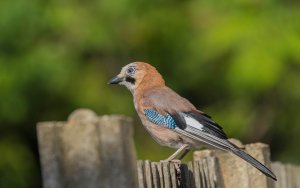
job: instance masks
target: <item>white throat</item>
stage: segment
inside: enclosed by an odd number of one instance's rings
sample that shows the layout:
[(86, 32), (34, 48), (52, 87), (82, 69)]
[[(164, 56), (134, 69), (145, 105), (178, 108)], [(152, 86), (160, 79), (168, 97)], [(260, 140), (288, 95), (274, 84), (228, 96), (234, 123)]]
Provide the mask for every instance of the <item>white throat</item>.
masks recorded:
[(124, 81), (123, 81), (118, 84), (126, 86), (127, 89), (133, 94), (135, 87), (134, 85), (128, 82)]

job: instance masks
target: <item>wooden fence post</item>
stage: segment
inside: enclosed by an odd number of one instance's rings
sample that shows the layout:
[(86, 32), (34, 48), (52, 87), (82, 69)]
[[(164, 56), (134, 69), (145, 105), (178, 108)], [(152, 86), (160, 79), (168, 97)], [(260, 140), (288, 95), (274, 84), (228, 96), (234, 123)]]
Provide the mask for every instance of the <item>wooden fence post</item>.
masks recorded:
[(76, 188), (94, 188), (99, 187), (108, 188), (115, 187), (134, 188), (138, 187), (137, 180), (137, 173), (135, 153), (132, 137), (133, 132), (130, 119), (123, 116), (105, 116), (99, 117), (92, 111), (85, 109), (80, 109), (72, 113), (67, 122), (46, 122), (37, 124), (37, 130), (44, 188), (61, 188), (65, 187)]
[(277, 176), (278, 180), (279, 181), (275, 182), (275, 188), (295, 188), (300, 187), (300, 167), (295, 165), (287, 164), (283, 164), (280, 162), (273, 162), (272, 165), (272, 167)]
[[(204, 157), (215, 157), (219, 160), (221, 174), (224, 186), (226, 188), (236, 187), (237, 185), (241, 188), (250, 188), (255, 187), (266, 188), (270, 188), (274, 186), (274, 182), (261, 173), (256, 169), (252, 166), (243, 160), (233, 154), (229, 152), (225, 152), (220, 150), (203, 150), (194, 152), (194, 160), (198, 160)], [(244, 147), (238, 140), (234, 140), (235, 144), (245, 148), (246, 152), (248, 153), (261, 162), (270, 168), (270, 154), (269, 150), (268, 145), (260, 143), (245, 145)]]

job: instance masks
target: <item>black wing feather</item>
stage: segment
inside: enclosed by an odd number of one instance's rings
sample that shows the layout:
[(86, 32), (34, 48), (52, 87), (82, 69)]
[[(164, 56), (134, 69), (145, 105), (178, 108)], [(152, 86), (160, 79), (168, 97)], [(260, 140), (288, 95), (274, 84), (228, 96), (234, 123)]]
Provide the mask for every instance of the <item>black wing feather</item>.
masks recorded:
[(183, 115), (182, 113), (174, 113), (170, 116), (172, 116), (175, 122), (177, 127), (179, 127), (179, 128), (184, 130), (184, 128), (185, 130), (187, 126)]
[(223, 139), (227, 139), (227, 136), (223, 130), (223, 128), (211, 119), (210, 116), (207, 115), (203, 113), (201, 113), (197, 111), (191, 111), (189, 112), (185, 112), (173, 113), (172, 116), (175, 121), (177, 126), (182, 129), (184, 130), (186, 127), (187, 126), (184, 118), (184, 115), (190, 116), (191, 117), (198, 121), (199, 123), (203, 125), (203, 131)]
[[(229, 141), (228, 142), (227, 137), (223, 130), (220, 126), (207, 116), (199, 112), (184, 112), (186, 113), (178, 112), (180, 113), (171, 114), (176, 124), (175, 131), (179, 133), (199, 141), (203, 142), (207, 144), (226, 151), (230, 151), (241, 158), (248, 162), (264, 174), (272, 179), (276, 180), (276, 176), (265, 166), (254, 158), (239, 148)], [(184, 118), (185, 115), (192, 117), (200, 123), (203, 127), (196, 128), (192, 126), (187, 125)]]

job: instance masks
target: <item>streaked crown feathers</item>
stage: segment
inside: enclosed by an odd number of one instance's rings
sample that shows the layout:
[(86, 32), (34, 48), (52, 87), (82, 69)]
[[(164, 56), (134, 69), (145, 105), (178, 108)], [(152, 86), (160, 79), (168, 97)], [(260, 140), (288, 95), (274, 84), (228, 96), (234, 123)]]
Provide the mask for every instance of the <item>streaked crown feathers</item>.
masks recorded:
[(151, 65), (147, 63), (141, 62), (133, 62), (123, 67), (119, 75), (117, 76), (120, 80), (119, 84), (124, 85), (132, 92), (137, 89), (143, 89), (157, 87), (166, 85), (164, 80), (160, 74), (156, 69), (156, 68)]

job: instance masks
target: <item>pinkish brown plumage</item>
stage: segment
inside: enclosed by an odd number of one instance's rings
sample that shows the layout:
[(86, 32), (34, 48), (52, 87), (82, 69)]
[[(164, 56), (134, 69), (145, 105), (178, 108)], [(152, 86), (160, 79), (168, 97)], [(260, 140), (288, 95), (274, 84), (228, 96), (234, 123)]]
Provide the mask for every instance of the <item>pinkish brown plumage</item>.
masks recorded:
[(116, 84), (125, 85), (131, 92), (133, 96), (135, 108), (141, 120), (143, 125), (153, 138), (157, 142), (161, 145), (173, 148), (177, 148), (177, 151), (169, 157), (166, 161), (171, 161), (182, 152), (178, 159), (182, 159), (190, 149), (198, 148), (204, 145), (210, 147), (216, 148), (231, 152), (248, 162), (267, 176), (275, 180), (276, 180), (275, 175), (266, 167), (248, 154), (243, 151), (228, 140), (226, 135), (221, 127), (216, 123), (207, 115), (196, 109), (194, 105), (184, 98), (179, 95), (171, 89), (166, 86), (163, 78), (155, 68), (149, 64), (141, 62), (135, 62), (124, 66), (119, 74), (108, 82), (111, 84)]

